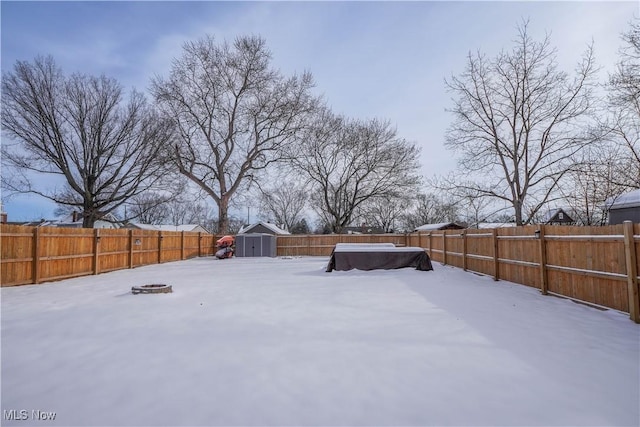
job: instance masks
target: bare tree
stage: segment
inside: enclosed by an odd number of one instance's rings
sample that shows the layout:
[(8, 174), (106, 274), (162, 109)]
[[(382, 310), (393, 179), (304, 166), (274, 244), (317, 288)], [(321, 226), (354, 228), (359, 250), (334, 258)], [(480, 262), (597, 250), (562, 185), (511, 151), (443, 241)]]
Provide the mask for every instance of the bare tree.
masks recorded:
[(472, 189), (470, 184), (461, 189), (461, 193), (458, 197), (458, 205), (461, 212), (464, 222), (466, 222), (469, 228), (478, 228), (479, 224), (486, 221), (487, 217), (496, 213), (495, 208), (491, 209), (491, 200), (485, 197), (477, 191)]
[[(520, 225), (527, 223), (552, 196), (562, 178), (574, 164), (573, 156), (590, 140), (584, 134), (585, 122), (592, 107), (592, 81), (596, 72), (592, 47), (588, 47), (573, 77), (558, 69), (555, 49), (551, 47), (549, 35), (540, 42), (532, 40), (527, 30), (528, 22), (520, 25), (516, 44), (512, 51), (503, 51), (492, 60), (479, 53), (468, 55), (466, 69), (463, 73), (445, 82), (455, 99), (451, 111), (455, 119), (446, 135), (446, 146), (462, 155), (459, 161), (461, 175), (467, 179), (468, 174), (474, 174), (476, 181), (466, 187), (487, 197), (505, 201), (513, 206), (516, 223)], [(464, 185), (454, 183), (451, 187)]]
[(392, 128), (388, 122), (377, 120), (362, 121), (350, 120), (333, 115), (328, 109), (322, 109), (318, 114), (314, 124), (303, 136), (291, 157), (296, 168), (308, 178), (311, 186), (311, 203), (324, 224), (328, 224), (333, 232), (338, 233), (355, 219), (354, 215), (367, 201), (396, 194), (399, 188), (409, 189), (416, 188), (420, 181), (417, 161), (419, 150), (416, 146), (397, 136), (396, 130)]
[(267, 220), (285, 228), (290, 231), (299, 221), (308, 201), (308, 189), (303, 185), (294, 181), (281, 179), (274, 186), (265, 188), (260, 187), (260, 210)]
[(405, 192), (398, 191), (394, 194), (390, 194), (386, 197), (376, 197), (371, 199), (362, 205), (360, 212), (357, 216), (361, 217), (367, 225), (378, 226), (386, 232), (394, 232), (400, 224), (400, 220), (412, 203), (411, 196)]
[[(4, 172), (2, 185), (14, 191), (35, 193), (62, 205), (78, 208), (83, 212), (83, 227), (92, 227), (96, 219), (117, 209), (128, 200), (157, 182), (162, 165), (157, 159), (158, 149), (170, 139), (170, 123), (159, 119), (152, 109), (148, 107), (143, 95), (134, 91), (126, 102), (121, 85), (114, 79), (76, 74), (66, 78), (51, 57), (37, 57), (33, 63), (21, 61), (16, 63), (12, 72), (2, 75), (2, 131), (14, 144), (3, 144), (2, 151), (4, 164), (12, 169), (11, 180)], [(36, 188), (29, 176), (32, 172), (64, 177), (64, 188), (56, 190)]]
[(459, 217), (457, 205), (452, 200), (447, 200), (432, 193), (422, 194), (416, 196), (413, 207), (406, 212), (403, 216), (403, 225), (406, 231), (413, 231), (415, 228), (425, 224), (434, 224), (448, 222), (457, 222)]
[(183, 196), (172, 200), (167, 204), (167, 214), (168, 220), (172, 225), (191, 224), (201, 224), (205, 222), (208, 216), (209, 210), (205, 203), (203, 201), (199, 201), (194, 197)]
[(166, 115), (174, 120), (178, 130), (176, 139), (169, 153), (169, 157), (178, 170), (210, 196), (218, 207), (218, 228), (223, 234), (229, 230), (228, 211), (230, 202), (243, 182), (252, 178), (252, 174), (267, 167), (279, 158), (282, 147), (290, 143), (304, 123), (304, 116), (314, 109), (315, 101), (310, 93), (313, 83), (310, 73), (286, 78), (270, 66), (271, 55), (261, 37), (238, 37), (232, 45), (225, 42), (217, 45), (211, 35), (193, 42), (185, 43), (182, 57), (174, 60), (169, 78), (156, 77), (152, 82), (152, 91), (158, 103)]
[(145, 192), (130, 199), (129, 203), (127, 205), (127, 215), (130, 220), (134, 219), (138, 222), (144, 224), (164, 224), (167, 219), (166, 203), (168, 203), (170, 199), (169, 195), (156, 192)]
[(620, 147), (620, 155), (616, 172), (612, 178), (616, 184), (630, 188), (640, 188), (640, 19), (632, 22), (631, 27), (622, 37), (624, 44), (620, 51), (620, 58), (615, 71), (609, 78), (609, 109), (611, 116), (606, 126), (611, 140)]

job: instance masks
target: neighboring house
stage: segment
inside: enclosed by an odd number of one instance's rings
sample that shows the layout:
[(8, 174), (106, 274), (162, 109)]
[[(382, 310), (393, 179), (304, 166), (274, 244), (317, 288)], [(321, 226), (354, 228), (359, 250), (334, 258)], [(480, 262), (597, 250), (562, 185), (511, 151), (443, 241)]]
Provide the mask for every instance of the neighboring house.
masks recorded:
[(159, 225), (136, 223), (130, 222), (125, 225), (124, 228), (133, 229), (147, 230), (160, 231), (168, 231), (179, 232), (183, 231), (188, 232), (200, 232), (209, 234), (209, 231), (197, 224), (166, 225), (166, 224)]
[(609, 211), (609, 225), (621, 224), (625, 221), (631, 221), (635, 223), (640, 223), (640, 189), (638, 189), (621, 195), (615, 198), (608, 199), (605, 203), (605, 205)]
[(290, 233), (274, 224), (262, 221), (251, 225), (243, 226), (237, 234), (244, 234), (257, 233), (277, 235), (289, 235)]
[(465, 229), (466, 227), (462, 225), (458, 224), (454, 222), (448, 222), (444, 223), (427, 224), (417, 227), (414, 231), (420, 232), (421, 231), (429, 231), (444, 230), (448, 230)]
[[(83, 228), (83, 218), (81, 214), (75, 211), (70, 214), (53, 221), (48, 221), (50, 222), (40, 224), (40, 226), (48, 226), (66, 228)], [(95, 221), (93, 228), (96, 229), (115, 229), (122, 228), (123, 225), (113, 214), (110, 213), (103, 215), (101, 219)]]
[(556, 225), (574, 225), (575, 221), (565, 210), (561, 208), (556, 208), (558, 209), (553, 209), (547, 212), (543, 220), (543, 224)]

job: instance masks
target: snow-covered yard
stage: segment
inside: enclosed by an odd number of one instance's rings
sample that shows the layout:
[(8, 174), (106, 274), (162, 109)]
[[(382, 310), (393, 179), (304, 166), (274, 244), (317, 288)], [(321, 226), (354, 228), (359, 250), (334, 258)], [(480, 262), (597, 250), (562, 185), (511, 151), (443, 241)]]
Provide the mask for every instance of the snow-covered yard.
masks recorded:
[[(2, 425), (474, 425), (640, 425), (640, 328), (623, 313), (599, 310), (541, 294), (534, 289), (434, 264), (434, 272), (412, 270), (324, 273), (327, 259), (309, 257), (296, 259), (238, 258), (220, 261), (213, 258), (202, 258), (38, 285), (2, 289)], [(164, 282), (173, 285), (173, 294), (131, 295), (131, 286)], [(39, 411), (56, 413), (53, 421), (34, 420)]]

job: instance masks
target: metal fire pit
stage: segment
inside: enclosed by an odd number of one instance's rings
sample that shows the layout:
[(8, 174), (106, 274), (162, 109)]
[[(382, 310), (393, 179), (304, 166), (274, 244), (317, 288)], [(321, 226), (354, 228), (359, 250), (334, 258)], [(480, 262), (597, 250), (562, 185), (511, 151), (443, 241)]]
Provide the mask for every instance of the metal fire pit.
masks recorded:
[(139, 294), (170, 293), (172, 292), (172, 286), (165, 284), (147, 284), (149, 285), (133, 286), (132, 289), (132, 294)]

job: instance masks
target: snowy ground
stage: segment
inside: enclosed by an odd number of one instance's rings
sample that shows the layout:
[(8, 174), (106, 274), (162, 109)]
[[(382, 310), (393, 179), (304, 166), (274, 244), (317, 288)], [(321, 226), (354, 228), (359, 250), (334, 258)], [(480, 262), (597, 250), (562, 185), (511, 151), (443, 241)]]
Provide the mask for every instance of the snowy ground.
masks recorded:
[[(202, 258), (38, 285), (1, 289), (2, 425), (328, 425), (572, 425), (640, 425), (640, 328), (620, 312), (599, 310), (554, 297), (540, 295), (537, 290), (435, 264), (432, 272), (411, 270), (324, 273), (327, 258), (290, 259), (244, 258), (219, 261)], [(173, 294), (131, 295), (130, 286), (166, 282), (174, 287)], [(35, 420), (36, 411), (55, 412), (54, 421)]]

